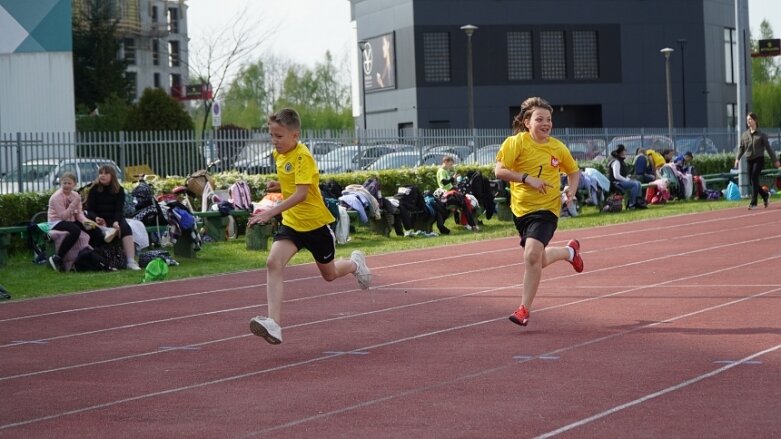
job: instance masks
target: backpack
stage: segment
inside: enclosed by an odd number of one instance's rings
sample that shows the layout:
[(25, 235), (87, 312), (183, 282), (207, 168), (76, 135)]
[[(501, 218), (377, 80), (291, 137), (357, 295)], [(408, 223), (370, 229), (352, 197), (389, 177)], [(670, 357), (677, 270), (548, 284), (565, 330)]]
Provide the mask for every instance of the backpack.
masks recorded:
[(235, 209), (242, 210), (252, 210), (253, 207), (251, 199), (251, 191), (247, 183), (243, 180), (239, 180), (230, 186), (229, 192)]
[(154, 204), (155, 200), (154, 196), (154, 192), (151, 186), (146, 182), (142, 181), (132, 190), (131, 194), (133, 198), (135, 203), (135, 207), (136, 211), (139, 211)]
[(337, 199), (341, 196), (343, 191), (343, 187), (337, 182), (333, 179), (329, 179), (329, 180), (319, 185), (322, 195), (326, 198), (330, 198)]
[(159, 281), (165, 279), (169, 271), (168, 265), (164, 259), (158, 257), (149, 262), (146, 266), (143, 281), (144, 283), (152, 281)]
[(381, 193), (381, 187), (380, 183), (378, 179), (373, 177), (369, 177), (363, 184), (363, 186), (376, 200), (382, 198)]
[(100, 271), (109, 271), (116, 270), (116, 267), (109, 267), (104, 257), (93, 249), (89, 247), (87, 247), (80, 250), (74, 263), (74, 267), (77, 272)]
[(608, 197), (605, 201), (605, 203), (602, 209), (602, 212), (609, 212), (613, 213), (617, 212), (621, 212), (623, 208), (623, 195), (617, 194), (613, 194)]

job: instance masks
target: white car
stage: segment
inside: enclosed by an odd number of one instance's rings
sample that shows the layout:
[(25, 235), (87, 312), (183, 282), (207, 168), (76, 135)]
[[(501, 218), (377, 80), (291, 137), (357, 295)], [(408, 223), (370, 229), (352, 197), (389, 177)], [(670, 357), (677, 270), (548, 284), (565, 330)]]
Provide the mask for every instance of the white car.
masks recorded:
[(66, 172), (72, 172), (77, 177), (76, 189), (96, 179), (98, 175), (99, 168), (103, 165), (110, 165), (115, 168), (119, 181), (123, 178), (122, 172), (113, 160), (101, 158), (75, 158), (73, 159), (35, 159), (24, 162), (21, 167), (13, 170), (0, 179), (0, 194), (27, 192), (33, 191), (38, 192), (45, 192), (56, 188), (59, 184), (60, 177)]

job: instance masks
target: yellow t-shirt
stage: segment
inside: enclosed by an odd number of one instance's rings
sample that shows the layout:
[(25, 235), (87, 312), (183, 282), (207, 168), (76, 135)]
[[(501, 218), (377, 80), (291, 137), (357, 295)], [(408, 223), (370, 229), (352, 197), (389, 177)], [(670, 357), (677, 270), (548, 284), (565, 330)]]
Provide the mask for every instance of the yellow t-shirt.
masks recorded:
[(497, 154), (496, 160), (501, 161), (506, 168), (521, 173), (526, 173), (533, 177), (541, 178), (551, 186), (545, 195), (528, 185), (517, 182), (510, 182), (511, 209), (515, 216), (519, 217), (535, 211), (548, 210), (559, 216), (561, 209), (561, 173), (570, 174), (578, 171), (578, 166), (567, 147), (557, 139), (550, 137), (546, 143), (537, 143), (528, 132), (522, 132), (505, 140)]
[(316, 162), (306, 145), (299, 143), (293, 149), (283, 154), (273, 152), (276, 164), (278, 177), (282, 194), (285, 199), (289, 198), (296, 190), (296, 185), (303, 184), (310, 185), (304, 201), (287, 210), (282, 212), (283, 224), (297, 231), (304, 232), (313, 230), (336, 221), (325, 205), (319, 187), (319, 173)]
[(650, 149), (646, 151), (646, 155), (649, 157), (653, 164), (655, 169), (659, 170), (666, 162), (665, 158), (660, 153)]

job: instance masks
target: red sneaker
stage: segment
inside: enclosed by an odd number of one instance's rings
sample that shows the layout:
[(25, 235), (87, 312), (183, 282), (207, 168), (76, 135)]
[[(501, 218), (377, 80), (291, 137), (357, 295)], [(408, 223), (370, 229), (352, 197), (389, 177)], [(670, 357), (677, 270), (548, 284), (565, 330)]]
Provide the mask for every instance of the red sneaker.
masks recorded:
[(572, 261), (569, 261), (574, 268), (576, 272), (581, 273), (584, 269), (584, 264), (581, 256), (580, 255), (580, 246), (578, 240), (570, 240), (566, 245), (574, 250), (574, 255)]
[(528, 324), (530, 313), (525, 306), (521, 305), (509, 318), (512, 322), (522, 326), (526, 326)]

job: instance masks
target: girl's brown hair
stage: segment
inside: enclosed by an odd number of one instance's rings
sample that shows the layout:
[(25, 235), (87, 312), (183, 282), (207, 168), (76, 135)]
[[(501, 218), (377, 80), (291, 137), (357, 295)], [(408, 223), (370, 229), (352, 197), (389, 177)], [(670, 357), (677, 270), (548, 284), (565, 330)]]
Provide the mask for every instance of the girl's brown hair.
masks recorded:
[(759, 123), (757, 114), (753, 112), (750, 112), (746, 115), (750, 118), (756, 122), (756, 126), (759, 127)]
[(103, 185), (99, 183), (100, 174), (110, 174), (112, 178), (108, 188), (111, 193), (115, 194), (119, 192), (121, 187), (118, 179), (116, 170), (113, 166), (109, 165), (102, 165), (99, 169), (98, 176), (94, 182), (94, 187), (99, 191), (103, 191)]
[(534, 109), (536, 108), (547, 109), (552, 115), (553, 111), (552, 106), (545, 100), (539, 97), (530, 97), (522, 102), (520, 112), (514, 117), (512, 127), (514, 135), (526, 131), (525, 123), (524, 122), (530, 119)]

